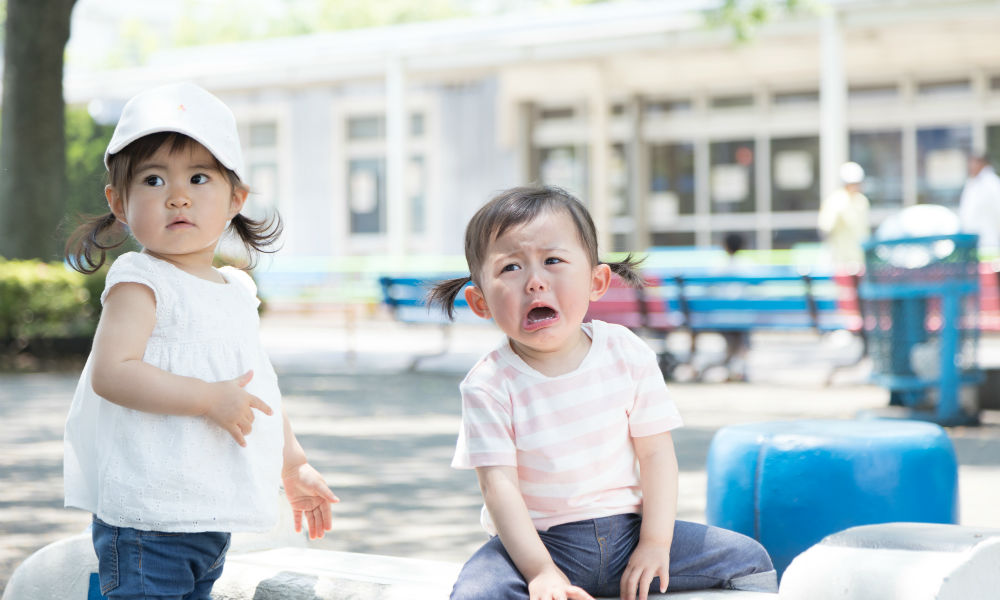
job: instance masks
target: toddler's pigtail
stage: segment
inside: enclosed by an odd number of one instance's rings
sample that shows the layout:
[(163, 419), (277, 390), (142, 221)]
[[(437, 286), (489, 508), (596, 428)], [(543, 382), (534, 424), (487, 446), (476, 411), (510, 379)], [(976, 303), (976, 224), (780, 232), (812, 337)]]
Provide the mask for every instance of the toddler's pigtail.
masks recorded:
[(435, 284), (431, 289), (427, 296), (426, 301), (429, 307), (438, 306), (444, 311), (450, 320), (454, 320), (454, 303), (458, 295), (465, 285), (473, 281), (470, 276), (441, 281)]
[[(65, 254), (71, 267), (84, 274), (93, 274), (105, 264), (108, 251), (121, 246), (128, 238), (124, 225), (118, 221), (113, 213), (109, 212), (104, 215), (88, 218), (72, 232), (65, 246)], [(121, 239), (113, 242), (101, 241), (116, 231), (121, 232)]]
[(256, 265), (258, 253), (273, 253), (279, 249), (270, 247), (276, 243), (283, 231), (283, 224), (279, 215), (275, 212), (269, 219), (254, 220), (239, 213), (231, 219), (230, 228), (241, 241), (246, 249), (248, 257), (248, 263), (247, 268), (251, 268)]
[(644, 286), (645, 282), (638, 269), (639, 265), (643, 262), (644, 258), (635, 259), (631, 252), (622, 261), (616, 262), (605, 262), (602, 264), (607, 264), (610, 268), (612, 272), (620, 276), (627, 285), (634, 288), (640, 288)]

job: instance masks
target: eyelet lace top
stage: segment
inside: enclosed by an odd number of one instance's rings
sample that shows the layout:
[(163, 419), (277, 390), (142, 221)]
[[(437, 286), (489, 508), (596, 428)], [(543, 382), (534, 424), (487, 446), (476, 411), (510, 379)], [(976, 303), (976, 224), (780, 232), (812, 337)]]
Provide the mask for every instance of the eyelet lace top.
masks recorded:
[(283, 436), (281, 400), (275, 373), (260, 344), (256, 288), (248, 274), (228, 266), (219, 270), (226, 284), (201, 279), (147, 254), (127, 253), (118, 258), (110, 268), (101, 302), (117, 283), (133, 282), (148, 286), (154, 293), (156, 322), (142, 360), (172, 373), (210, 382), (233, 379), (251, 369), (255, 374), (245, 389), (273, 408), (272, 417), (255, 410), (255, 420), (245, 448), (239, 446), (229, 433), (204, 417), (163, 415), (138, 411), (113, 404), (94, 393), (91, 383), (91, 358), (85, 364), (66, 423), (64, 472), (66, 505), (90, 511), (108, 524), (145, 530), (176, 532), (217, 531), (256, 531), (268, 529), (277, 518)]

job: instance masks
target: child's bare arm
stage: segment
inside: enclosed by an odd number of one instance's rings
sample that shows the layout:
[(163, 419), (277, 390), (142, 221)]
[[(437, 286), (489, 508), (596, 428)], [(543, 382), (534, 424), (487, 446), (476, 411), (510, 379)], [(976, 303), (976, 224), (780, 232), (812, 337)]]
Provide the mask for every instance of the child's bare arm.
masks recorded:
[(306, 517), (310, 539), (321, 539), (326, 531), (332, 530), (332, 514), (331, 505), (340, 501), (329, 488), (320, 474), (307, 461), (305, 454), (292, 429), (286, 412), (282, 410), (284, 441), (282, 477), (286, 495), (293, 510), (295, 532), (301, 532), (303, 515)]
[(180, 376), (143, 362), (146, 346), (155, 324), (155, 298), (150, 287), (135, 283), (121, 283), (114, 286), (107, 295), (95, 337), (92, 352), (92, 383), (95, 393), (113, 403), (140, 411), (162, 414), (195, 416), (204, 415), (229, 432), (240, 445), (246, 445), (244, 436), (250, 433), (254, 417), (252, 408), (270, 415), (272, 411), (265, 403), (242, 388), (252, 379), (252, 371), (232, 380), (209, 383), (196, 378)]
[(669, 581), (670, 552), (677, 507), (678, 469), (676, 456), (671, 434), (666, 432), (656, 435), (633, 438), (633, 443), (640, 466), (640, 479), (643, 495), (643, 510), (639, 541), (622, 576), (621, 583), (621, 599), (635, 600), (637, 592), (639, 600), (646, 600), (651, 581), (659, 576), (661, 592), (665, 591)]
[(504, 466), (480, 467), (476, 470), (485, 502), (505, 549), (528, 584), (530, 600), (547, 600), (558, 598), (593, 600), (591, 596), (579, 587), (573, 586), (563, 572), (556, 566), (540, 538), (531, 520), (526, 506), (520, 493), (516, 468)]

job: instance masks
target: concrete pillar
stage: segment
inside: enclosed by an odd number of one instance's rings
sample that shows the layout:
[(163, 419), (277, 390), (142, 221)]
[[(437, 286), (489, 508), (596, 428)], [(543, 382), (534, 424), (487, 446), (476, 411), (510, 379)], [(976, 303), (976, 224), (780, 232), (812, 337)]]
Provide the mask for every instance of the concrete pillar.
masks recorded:
[(835, 9), (831, 7), (821, 16), (820, 54), (821, 58), (820, 73), (820, 116), (821, 120), (820, 135), (820, 190), (823, 197), (836, 189), (839, 184), (838, 172), (840, 165), (848, 159), (847, 132), (846, 120), (847, 86), (843, 62), (842, 36), (838, 21), (838, 16)]
[(385, 78), (386, 101), (385, 112), (386, 140), (386, 232), (388, 254), (400, 257), (406, 253), (410, 228), (410, 208), (406, 194), (405, 178), (407, 159), (406, 139), (408, 122), (405, 96), (405, 75), (401, 57), (394, 56), (387, 59)]
[(630, 240), (630, 250), (642, 251), (649, 247), (651, 239), (649, 222), (648, 201), (650, 184), (648, 147), (642, 137), (643, 103), (641, 96), (636, 95), (631, 97), (626, 104), (626, 111), (629, 121), (629, 132), (626, 147), (627, 168), (630, 185), (628, 185), (630, 213), (634, 220), (634, 233)]
[(606, 250), (611, 249), (611, 221), (609, 195), (609, 181), (608, 177), (610, 148), (609, 123), (609, 107), (603, 70), (598, 68), (588, 97), (589, 129), (588, 147), (589, 161), (589, 206), (597, 231), (599, 248)]

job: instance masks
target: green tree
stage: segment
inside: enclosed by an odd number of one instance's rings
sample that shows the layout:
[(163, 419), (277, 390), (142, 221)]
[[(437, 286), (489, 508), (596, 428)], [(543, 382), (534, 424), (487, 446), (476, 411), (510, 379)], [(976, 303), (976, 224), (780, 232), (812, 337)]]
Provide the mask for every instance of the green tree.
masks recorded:
[(822, 4), (822, 0), (723, 0), (717, 8), (710, 9), (705, 12), (706, 23), (711, 27), (730, 28), (737, 42), (746, 42), (752, 39), (759, 28), (783, 14), (792, 15), (803, 12), (816, 12)]
[(107, 212), (107, 205), (103, 192), (106, 181), (106, 170), (103, 163), (103, 155), (115, 127), (108, 125), (101, 125), (95, 122), (84, 107), (68, 107), (66, 113), (66, 175), (67, 179), (66, 208), (65, 212), (71, 223), (77, 215), (93, 215)]
[(57, 230), (65, 209), (65, 162), (64, 105), (62, 84), (64, 51), (69, 37), (71, 11), (76, 0), (7, 0), (4, 46), (3, 117), (0, 127), (0, 255), (10, 258), (34, 258), (53, 259), (61, 254), (60, 239)]

